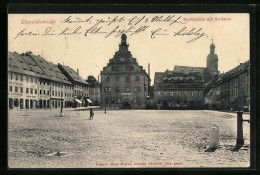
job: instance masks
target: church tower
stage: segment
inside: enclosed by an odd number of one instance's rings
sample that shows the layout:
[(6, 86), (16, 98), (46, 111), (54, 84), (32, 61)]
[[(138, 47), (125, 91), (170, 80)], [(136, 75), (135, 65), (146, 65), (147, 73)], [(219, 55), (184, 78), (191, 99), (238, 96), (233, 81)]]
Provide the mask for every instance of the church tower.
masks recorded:
[(215, 55), (215, 47), (216, 47), (213, 42), (213, 41), (212, 39), (212, 44), (210, 46), (210, 53), (208, 54), (206, 62), (207, 62), (207, 67), (212, 77), (213, 76), (216, 74), (219, 74), (218, 67), (218, 57), (216, 53)]

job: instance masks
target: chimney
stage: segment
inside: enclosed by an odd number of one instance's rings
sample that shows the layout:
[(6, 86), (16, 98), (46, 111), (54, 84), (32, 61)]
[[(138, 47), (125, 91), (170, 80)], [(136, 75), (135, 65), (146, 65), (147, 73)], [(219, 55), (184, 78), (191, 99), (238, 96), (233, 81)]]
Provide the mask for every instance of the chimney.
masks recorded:
[(150, 78), (150, 63), (148, 63), (148, 74)]
[(79, 68), (77, 68), (77, 74), (79, 74)]

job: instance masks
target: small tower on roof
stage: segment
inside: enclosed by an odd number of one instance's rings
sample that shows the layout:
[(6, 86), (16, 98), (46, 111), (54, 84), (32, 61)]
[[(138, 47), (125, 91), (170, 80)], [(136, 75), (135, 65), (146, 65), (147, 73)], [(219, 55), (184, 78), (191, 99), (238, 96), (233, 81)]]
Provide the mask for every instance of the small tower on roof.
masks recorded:
[(210, 46), (210, 53), (208, 54), (206, 62), (207, 62), (207, 67), (212, 77), (213, 76), (216, 74), (219, 74), (218, 67), (218, 57), (216, 53), (215, 55), (215, 47), (216, 47), (214, 43), (213, 44), (213, 39), (211, 39), (212, 42)]
[(121, 42), (119, 46), (119, 50), (122, 51), (127, 51), (129, 46), (127, 43), (127, 38), (126, 34), (123, 33), (121, 36)]

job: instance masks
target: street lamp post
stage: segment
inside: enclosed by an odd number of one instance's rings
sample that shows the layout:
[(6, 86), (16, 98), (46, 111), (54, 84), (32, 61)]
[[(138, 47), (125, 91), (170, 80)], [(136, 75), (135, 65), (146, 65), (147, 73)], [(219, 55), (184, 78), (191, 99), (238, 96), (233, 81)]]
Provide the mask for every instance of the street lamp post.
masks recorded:
[(65, 115), (62, 113), (63, 107), (62, 98), (63, 94), (62, 91), (63, 85), (63, 81), (61, 84), (61, 96), (60, 109), (60, 116), (63, 117)]

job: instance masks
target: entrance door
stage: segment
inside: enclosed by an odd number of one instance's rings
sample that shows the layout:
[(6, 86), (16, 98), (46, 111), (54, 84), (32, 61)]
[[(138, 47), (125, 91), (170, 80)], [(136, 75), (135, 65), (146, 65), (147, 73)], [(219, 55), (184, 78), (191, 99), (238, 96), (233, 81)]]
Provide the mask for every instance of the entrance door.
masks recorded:
[(20, 99), (20, 109), (23, 109), (23, 99)]
[(39, 107), (42, 108), (42, 100), (39, 100)]
[(30, 107), (32, 110), (33, 106), (33, 100), (30, 100)]
[(9, 98), (9, 108), (12, 109), (13, 109), (13, 99), (11, 98)]
[(26, 99), (26, 109), (29, 109), (29, 99)]

